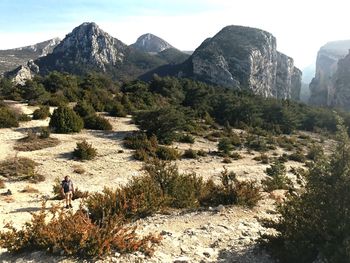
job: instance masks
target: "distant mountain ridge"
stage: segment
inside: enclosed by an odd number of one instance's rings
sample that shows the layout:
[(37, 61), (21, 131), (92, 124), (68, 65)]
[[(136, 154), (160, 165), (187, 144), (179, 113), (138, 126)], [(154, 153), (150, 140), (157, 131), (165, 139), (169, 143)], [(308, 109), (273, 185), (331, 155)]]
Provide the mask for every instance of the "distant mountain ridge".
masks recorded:
[(349, 52), (350, 46), (350, 40), (342, 40), (340, 41), (333, 41), (328, 43), (321, 47), (317, 55), (315, 76), (314, 77), (310, 84), (310, 93), (311, 91), (309, 102), (312, 104), (322, 106), (337, 106), (336, 97), (337, 81), (337, 77), (338, 65), (340, 60), (346, 57)]
[(59, 44), (60, 40), (59, 38), (54, 38), (49, 40), (32, 45), (28, 46), (11, 49), (4, 50), (0, 50), (0, 75), (5, 72), (13, 69), (21, 65), (26, 65), (29, 60), (34, 60), (40, 57), (45, 56), (53, 51), (54, 48)]
[(276, 50), (276, 39), (272, 34), (259, 29), (240, 26), (228, 26), (224, 28), (213, 37), (207, 39), (195, 50), (191, 56), (176, 49), (165, 41), (149, 33), (139, 37), (136, 43), (129, 46), (105, 32), (94, 23), (83, 23), (66, 36), (54, 49), (50, 54), (41, 57), (16, 69), (8, 75), (20, 83), (36, 74), (44, 75), (54, 70), (81, 75), (93, 71), (103, 72), (117, 80), (126, 81), (138, 78), (146, 79), (151, 77), (155, 73), (161, 76), (166, 75), (190, 78), (229, 88), (246, 89), (258, 95), (265, 97), (272, 97), (298, 100), (301, 86), (301, 71), (294, 66), (293, 59), (281, 53)]

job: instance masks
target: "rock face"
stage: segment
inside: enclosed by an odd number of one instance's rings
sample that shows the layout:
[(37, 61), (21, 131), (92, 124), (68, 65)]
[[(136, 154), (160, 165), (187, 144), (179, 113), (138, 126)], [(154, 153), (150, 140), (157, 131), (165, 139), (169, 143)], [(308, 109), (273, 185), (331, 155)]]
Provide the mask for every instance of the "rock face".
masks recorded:
[(46, 74), (51, 71), (56, 70), (76, 74), (85, 74), (92, 71), (102, 72), (116, 79), (121, 80), (133, 79), (147, 71), (167, 63), (162, 59), (148, 54), (128, 46), (119, 40), (111, 36), (98, 27), (95, 23), (83, 23), (66, 36), (51, 54), (34, 61), (40, 68), (40, 74)]
[(34, 60), (29, 60), (26, 65), (22, 65), (18, 67), (12, 71), (6, 73), (5, 76), (11, 79), (15, 84), (24, 85), (26, 81), (32, 79), (35, 75), (39, 73), (39, 67), (32, 61)]
[(350, 110), (350, 50), (349, 53), (345, 58), (339, 60), (337, 68), (337, 70), (333, 79), (334, 86), (334, 91), (333, 106), (344, 109), (348, 111)]
[(295, 67), (292, 59), (287, 56), (280, 53), (276, 50), (276, 40), (273, 35), (265, 31), (253, 28), (238, 26), (227, 26), (213, 37), (205, 40), (194, 52), (188, 60), (181, 65), (170, 68), (161, 67), (158, 71), (151, 72), (160, 75), (173, 75), (181, 77), (187, 77), (217, 85), (232, 88), (250, 90), (255, 94), (267, 97), (273, 97), (287, 99), (299, 99), (299, 95), (301, 83), (301, 71)]
[(294, 62), (292, 58), (282, 53), (277, 52), (277, 67), (276, 78), (275, 93), (275, 97), (282, 99), (288, 99), (299, 100), (301, 85), (301, 80), (302, 74), (300, 70), (294, 66)]
[(249, 89), (255, 93), (267, 97), (272, 97), (276, 79), (277, 61), (276, 40), (270, 33), (260, 30), (252, 28), (237, 26), (229, 26), (224, 28), (212, 38), (204, 41), (200, 47), (196, 49), (191, 58), (193, 69), (192, 74), (194, 78), (227, 87), (242, 88)]
[(144, 52), (154, 53), (158, 53), (163, 51), (174, 47), (164, 40), (152, 34), (148, 33), (139, 37), (135, 43), (131, 45), (134, 48)]
[(33, 60), (51, 53), (55, 47), (59, 44), (60, 40), (58, 37), (53, 39), (49, 40), (33, 45), (19, 48), (4, 50), (0, 50), (0, 75), (7, 71), (13, 70), (21, 65), (26, 65), (29, 60)]
[(343, 58), (347, 55), (350, 48), (350, 40), (340, 41), (330, 42), (323, 46), (319, 51), (317, 56), (316, 65), (316, 71), (314, 79), (310, 82), (310, 91), (311, 93), (309, 101), (310, 104), (324, 106), (333, 106), (336, 104), (335, 99), (336, 81), (335, 77), (338, 67), (338, 61)]

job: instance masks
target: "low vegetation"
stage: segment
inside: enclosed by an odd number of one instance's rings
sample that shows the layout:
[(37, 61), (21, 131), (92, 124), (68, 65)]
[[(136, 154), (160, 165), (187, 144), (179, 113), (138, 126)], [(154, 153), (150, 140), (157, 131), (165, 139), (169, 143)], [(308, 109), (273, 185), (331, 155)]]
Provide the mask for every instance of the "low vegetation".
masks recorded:
[(50, 110), (49, 106), (40, 106), (40, 108), (35, 110), (33, 113), (33, 118), (34, 120), (45, 119), (49, 117), (50, 115)]
[(80, 132), (80, 131), (83, 127), (84, 123), (80, 116), (76, 114), (73, 110), (69, 108), (64, 106), (61, 106), (54, 110), (54, 111), (51, 117), (51, 119), (49, 125), (51, 129), (58, 133), (67, 133)]
[(9, 158), (5, 160), (0, 162), (0, 175), (12, 181), (31, 180), (29, 181), (37, 182), (44, 181), (45, 178), (41, 175), (36, 172), (35, 169), (37, 165), (37, 163), (32, 160), (28, 158), (22, 157), (15, 157), (13, 158)]
[(129, 253), (139, 251), (149, 255), (153, 254), (153, 246), (160, 242), (160, 237), (151, 234), (144, 237), (138, 237), (136, 233), (136, 227), (130, 227), (124, 226), (118, 218), (114, 217), (105, 218), (97, 224), (92, 221), (81, 208), (78, 212), (65, 211), (56, 207), (51, 208), (48, 212), (44, 205), (42, 209), (39, 213), (32, 215), (32, 220), (26, 224), (19, 230), (10, 225), (6, 226), (7, 231), (0, 231), (0, 247), (7, 249), (9, 252), (16, 253), (24, 251), (42, 250), (56, 254), (63, 252), (67, 255), (77, 255), (83, 257), (100, 257), (109, 254), (113, 251), (121, 253)]
[(58, 139), (50, 137), (50, 130), (44, 127), (40, 130), (39, 134), (33, 130), (29, 130), (26, 137), (22, 138), (18, 140), (17, 141), (14, 147), (15, 150), (20, 151), (34, 151), (56, 146), (60, 143)]
[(281, 262), (291, 263), (292, 262), (347, 262), (349, 258), (349, 244), (348, 229), (350, 229), (349, 212), (350, 193), (349, 191), (350, 183), (349, 176), (350, 154), (350, 143), (346, 128), (341, 120), (339, 120), (337, 140), (338, 138), (338, 143), (336, 148), (330, 156), (326, 157), (320, 154), (314, 163), (305, 174), (306, 185), (302, 192), (298, 194), (289, 196), (287, 201), (277, 209), (280, 214), (279, 220), (265, 222), (267, 227), (275, 229), (276, 233), (272, 235), (263, 235), (261, 241), (270, 252), (274, 256)]
[(73, 152), (73, 155), (76, 159), (81, 160), (90, 160), (94, 159), (97, 155), (97, 150), (90, 144), (85, 140), (84, 140), (81, 142), (77, 143), (76, 147)]
[(288, 190), (292, 188), (293, 185), (291, 180), (286, 176), (286, 168), (284, 164), (278, 161), (275, 161), (270, 167), (266, 168), (266, 173), (268, 177), (264, 180), (262, 182), (263, 185), (265, 190), (269, 192), (280, 189)]
[(145, 166), (146, 175), (132, 179), (127, 185), (116, 190), (106, 189), (101, 193), (94, 193), (85, 200), (93, 221), (101, 221), (106, 216), (111, 216), (115, 215), (126, 220), (144, 217), (166, 208), (190, 208), (204, 206), (235, 204), (245, 205), (250, 207), (255, 205), (261, 199), (260, 188), (253, 182), (241, 182), (237, 180), (235, 174), (225, 169), (221, 176), (221, 184), (217, 185), (211, 180), (205, 182), (195, 174), (183, 174), (179, 173), (177, 166), (168, 162), (157, 159), (154, 159)]

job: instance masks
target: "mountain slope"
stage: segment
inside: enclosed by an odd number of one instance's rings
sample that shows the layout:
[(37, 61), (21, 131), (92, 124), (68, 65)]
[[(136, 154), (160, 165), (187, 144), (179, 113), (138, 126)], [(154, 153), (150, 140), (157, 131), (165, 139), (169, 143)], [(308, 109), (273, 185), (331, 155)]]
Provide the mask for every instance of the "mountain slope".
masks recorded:
[(12, 70), (21, 65), (25, 65), (30, 60), (34, 60), (42, 56), (45, 56), (53, 51), (53, 49), (57, 46), (60, 41), (57, 37), (49, 40), (32, 45), (19, 48), (4, 50), (0, 50), (0, 74), (4, 73), (4, 72)]
[(167, 62), (158, 57), (152, 56), (144, 52), (129, 47), (119, 40), (111, 36), (102, 30), (94, 23), (84, 23), (77, 27), (61, 41), (61, 43), (54, 49), (52, 53), (35, 61), (35, 64), (39, 66), (40, 70), (40, 74), (46, 74), (51, 71), (55, 70), (60, 71), (64, 71), (76, 74), (84, 74), (91, 71), (97, 71), (105, 73), (119, 80), (131, 79), (151, 69), (166, 63)]
[(158, 53), (168, 49), (170, 48), (174, 48), (174, 47), (164, 40), (152, 34), (148, 33), (139, 37), (135, 43), (131, 45), (131, 47), (144, 52), (154, 53)]

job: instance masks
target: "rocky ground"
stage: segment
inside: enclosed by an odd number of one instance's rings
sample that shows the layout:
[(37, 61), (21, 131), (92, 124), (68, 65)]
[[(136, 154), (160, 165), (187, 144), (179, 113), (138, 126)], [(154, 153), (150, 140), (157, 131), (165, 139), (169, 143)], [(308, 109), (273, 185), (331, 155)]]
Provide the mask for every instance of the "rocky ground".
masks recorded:
[[(132, 156), (132, 151), (124, 148), (122, 144), (123, 137), (128, 133), (137, 129), (135, 125), (131, 123), (130, 118), (114, 118), (108, 117), (113, 127), (113, 131), (107, 132), (84, 130), (80, 133), (71, 135), (63, 134), (52, 134), (52, 137), (59, 139), (61, 143), (54, 147), (31, 152), (17, 152), (12, 149), (16, 140), (25, 136), (28, 129), (48, 125), (49, 120), (24, 122), (19, 128), (7, 129), (0, 129), (0, 161), (10, 157), (21, 156), (28, 157), (39, 163), (37, 171), (46, 177), (46, 181), (36, 184), (31, 184), (27, 182), (6, 182), (6, 189), (0, 189), (0, 193), (4, 193), (9, 189), (13, 192), (11, 196), (0, 195), (0, 227), (3, 228), (6, 223), (12, 221), (15, 227), (20, 227), (31, 218), (31, 213), (40, 210), (42, 200), (47, 199), (53, 196), (52, 187), (56, 178), (62, 178), (66, 175), (70, 175), (78, 189), (85, 191), (100, 191), (105, 187), (115, 187), (126, 183), (134, 176), (142, 174), (142, 163), (134, 160)], [(263, 228), (259, 222), (261, 218), (276, 217), (273, 196), (264, 193), (264, 197), (253, 210), (235, 206), (231, 207), (218, 207), (194, 211), (172, 211), (166, 214), (158, 214), (151, 217), (134, 222), (138, 227), (138, 233), (145, 235), (149, 233), (159, 233), (163, 238), (161, 244), (157, 246), (153, 257), (146, 257), (140, 253), (125, 255), (117, 254), (98, 262), (252, 262), (273, 262), (266, 253), (257, 248), (256, 241), (260, 234), (270, 230)], [(206, 179), (218, 179), (224, 165), (221, 157), (208, 155), (197, 160), (183, 160), (177, 161), (180, 170), (184, 172), (194, 172)], [(260, 153), (239, 151), (243, 158), (225, 165), (229, 171), (235, 171), (240, 179), (261, 181), (265, 176), (264, 171), (268, 166), (252, 159)], [(5, 250), (0, 250), (0, 262), (82, 262), (83, 260), (48, 255), (42, 252), (36, 252), (13, 256), (9, 255)], [(86, 162), (77, 162), (70, 157), (76, 143), (85, 139), (97, 149), (98, 155), (96, 159)], [(217, 143), (198, 138), (194, 145), (178, 143), (173, 146), (181, 150), (192, 148), (198, 150), (217, 151)], [(29, 114), (36, 108), (21, 104), (12, 104), (12, 106), (25, 113)], [(38, 189), (38, 193), (21, 193), (22, 189), (28, 186)], [(301, 167), (300, 163), (288, 161), (287, 166), (289, 171), (291, 167)], [(82, 174), (74, 173), (76, 167), (84, 169), (86, 173)], [(75, 200), (73, 205), (76, 210), (79, 206), (79, 200)], [(62, 201), (49, 201), (49, 205), (56, 204)], [(283, 149), (278, 149), (274, 152), (282, 153)], [(292, 179), (292, 173), (288, 172)]]

